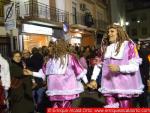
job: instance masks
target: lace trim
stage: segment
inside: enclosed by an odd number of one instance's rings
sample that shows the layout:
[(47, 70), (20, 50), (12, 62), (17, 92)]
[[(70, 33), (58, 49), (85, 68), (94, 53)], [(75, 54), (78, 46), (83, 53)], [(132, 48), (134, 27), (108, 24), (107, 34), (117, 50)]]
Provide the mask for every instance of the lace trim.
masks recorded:
[(98, 91), (102, 93), (111, 93), (116, 94), (114, 93), (127, 94), (142, 94), (143, 92), (143, 90), (144, 86), (142, 86), (138, 89), (132, 89), (126, 90), (116, 89), (112, 90), (104, 88), (99, 88)]
[(119, 108), (119, 103), (115, 103), (111, 104), (104, 106), (104, 108)]

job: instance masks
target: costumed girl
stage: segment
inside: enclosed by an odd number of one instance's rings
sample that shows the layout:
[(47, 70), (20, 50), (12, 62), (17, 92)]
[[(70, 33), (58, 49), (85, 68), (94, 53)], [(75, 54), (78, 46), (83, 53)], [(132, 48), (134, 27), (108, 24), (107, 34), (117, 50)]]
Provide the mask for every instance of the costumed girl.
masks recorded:
[(137, 51), (136, 46), (134, 43), (128, 36), (121, 26), (117, 25), (110, 25), (107, 30), (107, 32), (102, 41), (100, 51), (100, 57), (103, 62), (102, 64), (97, 64), (94, 68), (94, 70), (92, 76), (92, 81), (87, 85), (93, 89), (97, 88), (96, 79), (101, 69), (102, 73), (101, 84), (101, 86), (98, 90), (102, 93), (105, 98), (106, 104), (105, 108), (117, 108), (119, 107), (124, 108), (128, 108), (132, 107), (132, 98), (137, 96), (143, 92), (144, 84), (143, 86), (139, 69), (139, 65), (142, 63), (142, 59), (139, 56)]
[(58, 40), (56, 43), (50, 46), (49, 47), (49, 59), (47, 63), (43, 66), (43, 68), (38, 71), (40, 72), (32, 72), (29, 70), (25, 69), (24, 72), (27, 76), (29, 74), (34, 76), (36, 77), (40, 77), (47, 80), (47, 89), (46, 93), (49, 97), (50, 102), (51, 101), (53, 109), (54, 108), (64, 108), (71, 107), (72, 100), (77, 99), (75, 98), (79, 97), (79, 93), (83, 92), (84, 90), (84, 88), (82, 84), (80, 79), (82, 78), (82, 79), (86, 84), (88, 81), (86, 77), (86, 72), (87, 72), (81, 65), (75, 56), (68, 53), (68, 44), (63, 40)]

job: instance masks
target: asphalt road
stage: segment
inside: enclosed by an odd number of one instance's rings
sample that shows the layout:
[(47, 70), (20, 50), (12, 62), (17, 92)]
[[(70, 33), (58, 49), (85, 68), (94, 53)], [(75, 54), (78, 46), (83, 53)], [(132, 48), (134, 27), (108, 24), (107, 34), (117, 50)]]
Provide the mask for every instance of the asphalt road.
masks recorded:
[(73, 101), (73, 105), (71, 106), (76, 107), (85, 107), (83, 108), (89, 107), (87, 108), (93, 107), (91, 108), (95, 107), (99, 107), (102, 108), (104, 105), (104, 100), (103, 96), (99, 95), (101, 94), (96, 91), (87, 91), (87, 89), (84, 93), (80, 94), (80, 98), (77, 99)]
[[(103, 108), (104, 104), (105, 106), (104, 98), (101, 94), (100, 96), (100, 92), (99, 94), (98, 91), (91, 91), (93, 92), (89, 91), (86, 90), (84, 93), (80, 94), (80, 98), (77, 99), (73, 101), (73, 105), (71, 106), (75, 107), (88, 108), (95, 108), (93, 107), (98, 108)], [(149, 93), (146, 98), (147, 98), (149, 106), (150, 108), (150, 91)], [(136, 107), (139, 108), (141, 107), (137, 105)]]

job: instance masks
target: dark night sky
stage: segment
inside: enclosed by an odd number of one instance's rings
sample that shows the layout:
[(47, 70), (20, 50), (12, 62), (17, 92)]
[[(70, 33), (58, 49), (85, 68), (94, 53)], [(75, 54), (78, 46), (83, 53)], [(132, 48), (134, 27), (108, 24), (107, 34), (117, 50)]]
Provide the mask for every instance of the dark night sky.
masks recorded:
[[(150, 7), (150, 0), (126, 0), (126, 1), (128, 5), (126, 5), (126, 7), (128, 10), (135, 9), (148, 8)], [(132, 6), (128, 4), (132, 4), (133, 7), (132, 8), (129, 6)]]

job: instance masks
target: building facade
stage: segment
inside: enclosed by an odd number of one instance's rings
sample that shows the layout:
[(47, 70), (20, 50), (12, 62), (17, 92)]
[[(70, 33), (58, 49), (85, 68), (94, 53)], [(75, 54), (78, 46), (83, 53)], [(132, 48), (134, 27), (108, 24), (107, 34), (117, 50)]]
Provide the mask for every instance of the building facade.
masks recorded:
[(111, 21), (110, 23), (113, 23), (123, 26), (125, 28), (126, 27), (125, 24), (126, 20), (125, 7), (125, 0), (109, 0), (109, 5), (110, 3), (109, 7), (111, 20), (110, 18), (110, 22)]
[(94, 46), (101, 43), (100, 42), (100, 41), (104, 32), (105, 32), (106, 26), (107, 26), (109, 21), (108, 18), (108, 5), (106, 1), (102, 0), (72, 0), (72, 4), (70, 8), (68, 8), (70, 12), (69, 20), (70, 28), (70, 32), (71, 36), (75, 38), (80, 40), (81, 44), (81, 46)]
[(126, 19), (129, 24), (127, 27), (128, 32), (131, 38), (135, 39), (136, 40), (141, 38), (142, 39), (150, 37), (150, 25), (149, 27), (150, 21), (150, 13), (149, 15), (150, 9), (150, 2), (149, 0), (145, 0), (141, 1), (131, 0), (132, 1), (127, 0), (126, 3), (127, 3), (126, 6), (126, 10), (127, 16), (126, 14), (127, 18)]
[[(71, 43), (75, 44), (76, 43), (82, 46), (92, 46), (96, 45), (98, 41), (97, 41), (99, 37), (102, 38), (102, 36), (109, 21), (108, 22), (107, 4), (108, 3), (103, 0), (70, 0), (15, 0), (15, 6), (16, 24), (16, 28), (10, 30), (6, 30), (4, 14), (4, 6), (11, 2), (8, 0), (1, 0), (0, 3), (0, 41), (1, 45), (0, 48), (0, 52), (4, 55), (9, 55), (10, 52), (14, 50), (18, 49), (22, 51), (23, 49), (27, 49), (31, 50), (31, 48), (36, 47), (47, 46), (49, 41), (53, 39), (54, 38), (63, 38), (66, 36), (68, 36)], [(64, 33), (64, 30), (68, 30), (66, 31)]]
[[(57, 37), (52, 35), (54, 35), (62, 32), (63, 22), (65, 22), (69, 23), (69, 19), (68, 18), (69, 16), (67, 12), (63, 10), (63, 5), (60, 6), (59, 4), (63, 4), (59, 2), (61, 1), (64, 2), (64, 0), (15, 0), (15, 6), (16, 24), (16, 28), (9, 30), (6, 29), (6, 24), (4, 24), (5, 18), (4, 19), (5, 14), (3, 13), (1, 13), (1, 17), (0, 36), (0, 42), (4, 42), (5, 39), (8, 44), (2, 45), (0, 53), (1, 52), (4, 56), (9, 55), (10, 52), (17, 49), (21, 50), (26, 49), (30, 50), (34, 47), (38, 47), (47, 46), (52, 37)], [(0, 7), (1, 12), (5, 12), (4, 7), (6, 5), (11, 3), (9, 0), (7, 3), (1, 0), (1, 9)]]

